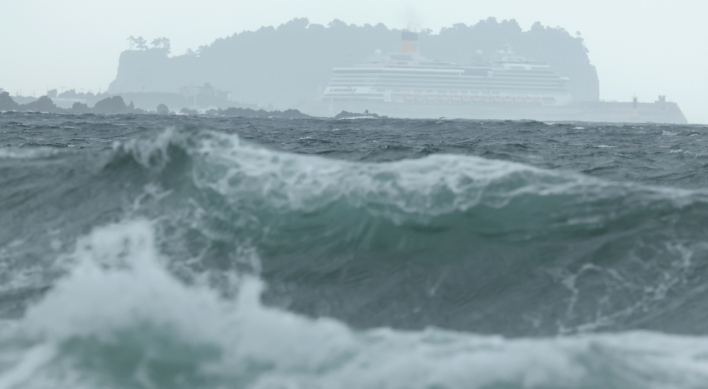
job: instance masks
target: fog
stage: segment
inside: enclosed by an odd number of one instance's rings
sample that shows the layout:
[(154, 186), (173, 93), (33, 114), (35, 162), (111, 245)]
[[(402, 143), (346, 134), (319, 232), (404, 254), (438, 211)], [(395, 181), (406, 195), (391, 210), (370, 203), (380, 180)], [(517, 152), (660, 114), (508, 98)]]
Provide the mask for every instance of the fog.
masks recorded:
[(391, 28), (404, 28), (411, 23), (434, 32), (457, 23), (473, 24), (490, 16), (499, 19), (515, 19), (523, 29), (528, 29), (537, 21), (547, 26), (560, 26), (573, 35), (580, 31), (588, 49), (591, 63), (596, 67), (600, 82), (600, 99), (629, 101), (634, 94), (643, 102), (653, 101), (661, 94), (678, 103), (690, 122), (708, 123), (708, 110), (703, 109), (708, 89), (708, 77), (704, 68), (708, 58), (705, 48), (708, 32), (702, 25), (708, 10), (708, 2), (697, 0), (673, 1), (625, 0), (620, 3), (608, 0), (472, 1), (372, 1), (276, 0), (255, 2), (215, 0), (193, 1), (150, 1), (125, 0), (120, 2), (77, 0), (51, 1), (28, 0), (24, 1), (4, 1), (0, 7), (0, 87), (11, 93), (39, 96), (49, 89), (72, 88), (97, 91), (106, 89), (116, 77), (120, 53), (128, 48), (127, 36), (143, 36), (149, 41), (158, 37), (169, 37), (174, 56), (241, 31), (256, 30), (262, 26), (277, 26), (296, 17), (307, 17), (311, 23), (326, 24), (335, 19), (360, 25), (382, 23)]

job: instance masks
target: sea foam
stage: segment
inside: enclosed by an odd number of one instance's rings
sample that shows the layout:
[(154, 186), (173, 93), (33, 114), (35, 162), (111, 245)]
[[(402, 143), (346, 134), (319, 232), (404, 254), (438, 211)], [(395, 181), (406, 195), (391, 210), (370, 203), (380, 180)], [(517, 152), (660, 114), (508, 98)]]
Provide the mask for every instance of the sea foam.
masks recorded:
[(641, 332), (514, 340), (499, 337), (460, 333), (431, 328), (421, 331), (399, 331), (383, 328), (357, 332), (340, 322), (325, 318), (313, 319), (265, 306), (258, 300), (264, 283), (250, 276), (243, 276), (236, 299), (224, 299), (206, 287), (185, 285), (163, 268), (164, 257), (157, 248), (153, 224), (146, 220), (129, 220), (99, 228), (77, 241), (74, 267), (39, 303), (32, 307), (18, 325), (4, 329), (0, 339), (0, 388), (79, 387), (144, 388), (210, 388), (233, 387), (256, 388), (345, 388), (368, 387), (391, 388), (595, 388), (700, 387), (708, 378), (708, 364), (703, 356), (708, 350), (708, 340)]

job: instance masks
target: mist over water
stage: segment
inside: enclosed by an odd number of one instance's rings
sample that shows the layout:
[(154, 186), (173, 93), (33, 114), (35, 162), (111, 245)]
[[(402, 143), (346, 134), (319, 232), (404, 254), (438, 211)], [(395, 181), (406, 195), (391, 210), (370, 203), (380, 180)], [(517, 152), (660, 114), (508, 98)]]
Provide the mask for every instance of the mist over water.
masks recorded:
[(0, 119), (0, 388), (359, 388), (701, 388), (708, 382), (705, 273), (708, 260), (707, 130), (704, 126), (624, 125), (519, 121), (260, 119), (144, 115), (60, 115), (5, 112)]

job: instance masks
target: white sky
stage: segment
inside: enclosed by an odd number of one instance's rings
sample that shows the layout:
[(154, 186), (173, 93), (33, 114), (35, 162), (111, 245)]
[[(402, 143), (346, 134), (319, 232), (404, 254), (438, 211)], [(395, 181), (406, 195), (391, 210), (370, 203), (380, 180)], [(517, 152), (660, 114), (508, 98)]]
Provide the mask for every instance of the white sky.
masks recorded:
[(705, 24), (708, 17), (708, 0), (384, 0), (68, 0), (0, 0), (0, 87), (14, 94), (21, 89), (24, 95), (43, 94), (48, 88), (105, 89), (116, 75), (119, 53), (128, 48), (126, 38), (131, 35), (152, 39), (164, 36), (171, 39), (173, 55), (240, 31), (256, 29), (264, 25), (278, 25), (296, 17), (306, 17), (313, 23), (326, 24), (335, 18), (357, 24), (382, 22), (389, 27), (405, 27), (411, 19), (423, 27), (437, 31), (442, 27), (458, 23), (473, 24), (492, 15), (500, 20), (515, 18), (525, 30), (538, 20), (545, 25), (563, 27), (571, 33), (581, 32), (590, 51), (590, 60), (599, 71), (601, 99), (628, 101), (635, 92), (641, 101), (654, 101), (659, 94), (666, 94), (669, 101), (677, 101), (690, 122), (708, 123), (708, 28)]

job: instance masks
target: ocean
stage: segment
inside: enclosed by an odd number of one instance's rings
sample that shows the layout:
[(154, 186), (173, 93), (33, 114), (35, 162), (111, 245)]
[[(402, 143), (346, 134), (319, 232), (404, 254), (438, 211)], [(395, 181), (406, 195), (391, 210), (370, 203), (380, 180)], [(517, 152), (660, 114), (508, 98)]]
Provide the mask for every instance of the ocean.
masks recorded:
[(0, 388), (430, 388), (708, 388), (708, 231), (708, 127), (696, 125), (617, 124), (504, 121), (364, 119), (252, 119), (186, 116), (128, 115), (103, 116), (5, 112), (0, 114)]

